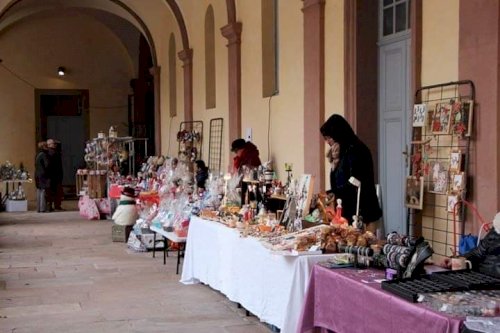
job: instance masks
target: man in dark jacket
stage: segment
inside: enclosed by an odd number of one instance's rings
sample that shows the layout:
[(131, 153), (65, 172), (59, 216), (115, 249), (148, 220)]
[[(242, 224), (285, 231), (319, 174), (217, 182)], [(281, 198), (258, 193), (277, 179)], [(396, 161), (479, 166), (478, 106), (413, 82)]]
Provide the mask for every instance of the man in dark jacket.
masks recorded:
[(47, 151), (48, 147), (46, 141), (38, 142), (38, 148), (39, 150), (35, 158), (35, 183), (37, 190), (37, 212), (47, 212), (47, 195), (46, 191), (50, 191), (50, 163), (49, 156)]
[(51, 183), (50, 188), (50, 195), (48, 201), (49, 210), (63, 210), (61, 206), (63, 195), (62, 181), (63, 177), (63, 170), (61, 150), (61, 146), (60, 142), (52, 139), (47, 140), (48, 153), (50, 161), (51, 168), (50, 169), (50, 179)]
[(334, 114), (321, 126), (320, 131), (327, 143), (331, 146), (338, 144), (338, 160), (333, 164), (330, 173), (330, 193), (334, 194), (336, 198), (342, 199), (342, 216), (351, 222), (356, 213), (357, 195), (357, 188), (349, 181), (352, 176), (359, 181), (361, 190), (360, 195), (359, 214), (369, 230), (374, 232), (377, 227), (375, 223), (381, 218), (382, 212), (379, 204), (374, 182), (373, 160), (370, 152), (367, 146), (357, 137), (349, 124), (342, 116)]

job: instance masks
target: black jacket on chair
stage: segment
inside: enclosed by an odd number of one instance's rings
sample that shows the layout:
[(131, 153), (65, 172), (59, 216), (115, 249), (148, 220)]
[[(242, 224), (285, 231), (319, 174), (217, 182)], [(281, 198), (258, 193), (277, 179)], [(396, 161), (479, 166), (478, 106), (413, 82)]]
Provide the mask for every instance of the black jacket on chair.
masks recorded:
[(500, 234), (496, 232), (495, 228), (492, 228), (484, 238), (480, 242), (478, 246), (464, 255), (466, 259), (471, 261), (473, 270), (478, 270), (483, 273), (500, 278)]

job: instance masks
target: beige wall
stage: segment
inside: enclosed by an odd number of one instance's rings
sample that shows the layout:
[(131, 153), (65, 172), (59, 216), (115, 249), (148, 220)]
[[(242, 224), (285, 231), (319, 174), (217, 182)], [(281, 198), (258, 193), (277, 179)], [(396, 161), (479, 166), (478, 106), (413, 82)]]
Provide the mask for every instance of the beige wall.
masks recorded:
[[(422, 86), (444, 83), (458, 80), (458, 66), (459, 10), (459, 1), (453, 0), (427, 0), (422, 2), (422, 24), (423, 28), (422, 35)], [(448, 221), (452, 221), (452, 214), (448, 213), (443, 209), (434, 209), (435, 206), (446, 206), (446, 195), (429, 195), (425, 199), (426, 204), (423, 213), (427, 216), (434, 216), (434, 218), (422, 217), (422, 234), (429, 241), (436, 252), (452, 255), (445, 245), (451, 243), (453, 238), (452, 227), (448, 228)], [(443, 97), (454, 95), (455, 91), (451, 92), (443, 91)], [(441, 256), (434, 254), (434, 260), (441, 261)], [(430, 99), (442, 97), (440, 96), (423, 96)], [(442, 230), (449, 230), (449, 232), (441, 231), (433, 231), (433, 229)]]
[[(334, 113), (344, 115), (344, 0), (328, 0), (325, 6), (325, 120)], [(328, 190), (330, 186), (329, 180), (330, 166), (325, 157), (325, 181), (324, 188)]]
[[(223, 118), (224, 124), (222, 142), (223, 142), (222, 153), (221, 172), (227, 172), (228, 159), (230, 146), (228, 147), (228, 88), (227, 82), (228, 74), (228, 67), (227, 60), (228, 56), (227, 43), (227, 39), (222, 36), (220, 29), (227, 24), (227, 13), (225, 1), (193, 0), (182, 0), (179, 4), (185, 18), (187, 28), (189, 37), (190, 46), (193, 50), (193, 121), (202, 121), (204, 130), (203, 137), (203, 151), (202, 158), (208, 165), (210, 124), (210, 120), (216, 118)], [(204, 28), (206, 11), (209, 5), (212, 5), (214, 12), (215, 57), (216, 77), (216, 108), (206, 109), (205, 96), (205, 61), (204, 57), (205, 51), (205, 33)], [(178, 78), (178, 85), (182, 86), (182, 72)], [(177, 141), (174, 152), (177, 153)], [(176, 126), (175, 132), (179, 129), (179, 125)]]
[(170, 117), (169, 106), (169, 90), (168, 55), (170, 34), (173, 32), (175, 38), (177, 53), (182, 50), (182, 42), (180, 32), (175, 18), (166, 1), (151, 1), (121, 0), (142, 18), (150, 32), (155, 45), (157, 61), (160, 68), (160, 107), (161, 113), (160, 117), (161, 127), (161, 154), (169, 156), (177, 156), (178, 151), (176, 137), (180, 122), (184, 120), (184, 109), (183, 80), (182, 63), (178, 57), (176, 58), (177, 68), (177, 116), (173, 118)]
[(458, 23), (459, 1), (453, 0), (427, 0), (422, 2), (423, 6), (422, 11), (422, 72), (421, 77), (423, 86), (454, 81), (458, 79), (458, 38), (459, 34)]
[[(119, 135), (126, 135), (126, 128), (123, 124), (127, 122), (127, 96), (129, 92), (129, 82), (133, 75), (132, 64), (125, 49), (116, 36), (100, 23), (85, 16), (69, 11), (62, 15), (45, 15), (20, 22), (0, 34), (0, 52), (4, 65), (29, 83), (24, 83), (3, 68), (0, 68), (0, 83), (2, 98), (0, 98), (0, 130), (11, 135), (6, 135), (0, 150), (0, 163), (9, 160), (17, 164), (22, 161), (33, 175), (35, 148), (35, 110), (34, 89), (89, 89), (90, 101), (90, 137), (96, 136), (99, 130), (107, 131), (110, 125), (119, 125)], [(63, 78), (56, 77), (56, 68), (61, 65), (67, 68), (68, 75)], [(34, 200), (34, 185), (28, 195), (30, 200)]]

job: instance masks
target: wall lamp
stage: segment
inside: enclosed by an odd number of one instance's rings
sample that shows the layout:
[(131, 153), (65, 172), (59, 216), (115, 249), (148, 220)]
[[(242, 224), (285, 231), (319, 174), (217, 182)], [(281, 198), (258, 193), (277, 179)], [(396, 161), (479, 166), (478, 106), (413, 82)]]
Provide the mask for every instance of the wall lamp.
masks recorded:
[(66, 74), (66, 70), (65, 67), (60, 66), (59, 68), (58, 66), (57, 72), (59, 76), (64, 76)]

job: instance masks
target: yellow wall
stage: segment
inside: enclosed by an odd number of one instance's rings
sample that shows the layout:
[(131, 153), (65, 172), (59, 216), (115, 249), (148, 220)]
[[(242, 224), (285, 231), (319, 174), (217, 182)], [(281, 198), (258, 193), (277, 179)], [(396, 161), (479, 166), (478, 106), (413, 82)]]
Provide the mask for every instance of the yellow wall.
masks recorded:
[[(227, 24), (227, 13), (225, 1), (193, 0), (187, 0), (183, 1), (178, 1), (185, 19), (189, 37), (190, 47), (194, 50), (193, 55), (193, 121), (202, 121), (204, 130), (203, 137), (203, 151), (202, 158), (208, 165), (210, 124), (210, 120), (216, 118), (223, 118), (224, 123), (223, 126), (221, 172), (227, 172), (228, 159), (230, 146), (228, 148), (228, 83), (228, 67), (227, 60), (228, 54), (227, 43), (227, 39), (222, 36), (220, 29)], [(205, 96), (205, 30), (204, 32), (206, 10), (211, 3), (214, 11), (215, 58), (216, 76), (216, 108), (206, 109)], [(182, 87), (182, 72), (178, 78), (178, 85)], [(179, 127), (174, 128), (177, 131)]]
[[(76, 14), (44, 16), (23, 21), (4, 31), (0, 36), (0, 52), (4, 65), (29, 83), (24, 83), (3, 68), (0, 68), (0, 131), (5, 134), (0, 151), (0, 164), (8, 160), (14, 163), (24, 162), (30, 173), (34, 174), (35, 136), (35, 104), (34, 89), (89, 89), (90, 101), (90, 137), (95, 136), (100, 129), (107, 131), (110, 125), (119, 125), (127, 121), (127, 97), (130, 88), (128, 83), (133, 76), (132, 63), (123, 45), (107, 28), (95, 20)], [(67, 68), (68, 75), (63, 78), (57, 77), (56, 68), (61, 65)], [(30, 201), (34, 202), (34, 185), (28, 191)], [(118, 127), (120, 136), (126, 134), (126, 129), (123, 125)]]
[(184, 109), (183, 80), (182, 63), (177, 55), (176, 63), (177, 67), (177, 116), (173, 118), (170, 117), (169, 104), (169, 78), (168, 68), (169, 60), (168, 55), (170, 35), (173, 31), (177, 50), (176, 53), (182, 50), (182, 45), (181, 36), (175, 18), (166, 1), (150, 1), (124, 0), (122, 1), (140, 16), (147, 26), (150, 32), (155, 45), (157, 60), (157, 64), (160, 68), (160, 107), (161, 113), (160, 117), (161, 127), (161, 154), (169, 156), (177, 156), (178, 151), (176, 137), (180, 122), (184, 120)]
[[(334, 113), (344, 115), (344, 0), (331, 0), (326, 2), (325, 7), (325, 120)], [(324, 188), (329, 190), (330, 186), (329, 180), (330, 166), (325, 157), (325, 181)]]
[(421, 77), (423, 86), (454, 81), (458, 79), (458, 69), (459, 11), (459, 1), (455, 0), (427, 0), (422, 2), (423, 6), (422, 11), (422, 24), (423, 28), (422, 35), (422, 73)]
[[(423, 6), (422, 24), (423, 28), (422, 35), (422, 86), (444, 83), (458, 80), (459, 1), (453, 0), (427, 0), (422, 2)], [(426, 217), (422, 218), (422, 235), (430, 242), (436, 253), (445, 253), (451, 256), (451, 251), (444, 245), (452, 242), (453, 236), (452, 230), (448, 231), (433, 231), (433, 229), (442, 230), (447, 230), (447, 221), (452, 221), (452, 214), (440, 209), (434, 209), (435, 206), (446, 206), (446, 195), (436, 195), (430, 194), (424, 199), (426, 204), (424, 210), (424, 216), (435, 216), (435, 218)], [(443, 91), (443, 96), (423, 96), (424, 98), (433, 99), (455, 95), (454, 91)], [(434, 254), (434, 260), (441, 261), (441, 256)]]

